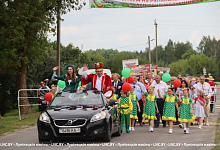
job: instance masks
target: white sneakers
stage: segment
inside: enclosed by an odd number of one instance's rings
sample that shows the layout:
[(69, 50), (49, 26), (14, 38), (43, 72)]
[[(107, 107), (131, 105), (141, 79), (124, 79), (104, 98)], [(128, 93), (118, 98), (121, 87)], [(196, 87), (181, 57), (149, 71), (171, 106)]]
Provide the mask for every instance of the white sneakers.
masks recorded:
[(172, 134), (173, 129), (169, 129), (169, 133)]
[(134, 127), (129, 127), (129, 131), (135, 131)]
[(150, 125), (149, 128), (149, 132), (153, 132), (153, 129)]
[(189, 134), (189, 128), (184, 128), (184, 132), (185, 134)]
[(178, 127), (183, 128), (183, 125), (181, 124), (178, 125), (180, 126)]
[(198, 125), (200, 126), (197, 128), (202, 129), (202, 125)]

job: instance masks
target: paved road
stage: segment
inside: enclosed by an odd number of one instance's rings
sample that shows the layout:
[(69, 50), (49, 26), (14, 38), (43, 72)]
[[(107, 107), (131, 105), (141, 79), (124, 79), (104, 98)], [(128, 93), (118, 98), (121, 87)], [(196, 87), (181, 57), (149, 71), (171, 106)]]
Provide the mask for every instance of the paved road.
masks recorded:
[[(37, 143), (38, 145), (37, 130), (36, 126), (28, 129), (24, 129), (14, 133), (4, 136), (0, 137), (0, 150), (11, 150), (18, 149), (27, 150), (38, 149), (47, 150), (51, 149), (56, 150), (68, 150), (76, 148), (80, 150), (100, 150), (104, 149), (106, 150), (118, 148), (125, 149), (146, 149), (153, 150), (157, 149), (162, 150), (168, 150), (172, 149), (185, 150), (186, 148), (186, 144), (197, 144), (197, 146), (189, 146), (187, 147), (193, 150), (209, 150), (213, 149), (213, 146), (204, 146), (204, 144), (213, 144), (214, 142), (217, 116), (212, 113), (209, 120), (211, 126), (203, 126), (202, 130), (198, 129), (198, 126), (196, 125), (190, 127), (190, 134), (183, 134), (183, 129), (181, 129), (177, 126), (174, 126), (173, 134), (168, 134), (169, 127), (163, 128), (161, 125), (159, 128), (155, 128), (153, 133), (148, 132), (148, 125), (141, 127), (137, 125), (134, 132), (128, 133), (124, 133), (119, 137), (113, 136), (110, 143), (103, 143), (98, 140), (82, 141), (64, 141), (70, 145), (61, 146), (63, 143), (59, 143), (60, 146), (57, 145), (51, 146), (36, 146)], [(10, 147), (11, 146), (1, 146), (4, 143), (13, 143), (14, 146)], [(96, 144), (92, 146), (83, 146), (83, 144)], [(20, 144), (34, 144), (31, 146), (23, 146)], [(172, 144), (178, 145), (179, 142), (181, 145), (177, 147), (172, 146)], [(123, 143), (128, 144), (134, 144), (129, 146), (124, 146)], [(82, 144), (82, 146), (75, 146), (72, 144)], [(219, 95), (217, 102), (220, 103), (220, 97)], [(220, 109), (217, 109), (217, 114), (220, 112)], [(220, 95), (220, 89), (217, 94)], [(160, 143), (160, 146), (156, 145)], [(202, 144), (203, 146), (198, 145)], [(161, 145), (165, 144), (165, 146)], [(141, 145), (137, 144), (143, 144)]]

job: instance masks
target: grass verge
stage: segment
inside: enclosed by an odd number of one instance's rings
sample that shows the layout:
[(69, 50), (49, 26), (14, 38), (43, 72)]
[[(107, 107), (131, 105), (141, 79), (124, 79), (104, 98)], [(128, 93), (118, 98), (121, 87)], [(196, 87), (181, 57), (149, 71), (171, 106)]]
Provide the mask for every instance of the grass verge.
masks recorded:
[(9, 132), (13, 132), (22, 129), (27, 128), (33, 126), (35, 126), (37, 124), (37, 120), (40, 114), (40, 112), (38, 112), (38, 106), (33, 106), (30, 113), (28, 114), (22, 115), (21, 118), (26, 118), (26, 119), (19, 121), (18, 110), (13, 110), (8, 113), (4, 114), (6, 115), (0, 119), (0, 136), (5, 135), (5, 133)]

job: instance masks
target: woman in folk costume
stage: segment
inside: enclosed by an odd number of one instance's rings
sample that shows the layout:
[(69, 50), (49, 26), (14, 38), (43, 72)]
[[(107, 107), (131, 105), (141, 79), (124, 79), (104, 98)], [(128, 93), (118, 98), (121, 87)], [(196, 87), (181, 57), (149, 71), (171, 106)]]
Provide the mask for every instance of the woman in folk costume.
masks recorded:
[(157, 101), (156, 103), (157, 98), (156, 95), (153, 95), (154, 87), (150, 86), (149, 87), (148, 89), (149, 93), (150, 94), (146, 93), (145, 92), (146, 98), (146, 100), (144, 109), (142, 117), (147, 118), (145, 119), (150, 119), (148, 120), (149, 126), (149, 131), (152, 132), (153, 132), (154, 122), (154, 120), (157, 120), (156, 116), (156, 112), (159, 113), (159, 111), (157, 105)]
[(135, 121), (136, 120), (138, 119), (137, 113), (137, 109), (138, 107), (138, 112), (142, 111), (140, 109), (140, 108), (137, 95), (135, 93), (134, 95), (135, 86), (131, 86), (129, 97), (129, 99), (131, 99), (133, 106), (133, 108), (130, 115), (130, 120), (131, 118), (130, 122), (130, 126), (129, 130), (131, 131), (135, 131), (134, 127)]
[(63, 91), (77, 90), (79, 84), (81, 80), (81, 77), (77, 77), (75, 73), (75, 66), (70, 64), (70, 62), (68, 65), (63, 68), (63, 71), (64, 75), (62, 76), (57, 76), (55, 71), (59, 68), (58, 66), (53, 68), (53, 73), (54, 71), (53, 77), (56, 79), (60, 80), (65, 81), (66, 86), (64, 87)]
[(123, 132), (123, 129), (124, 123), (125, 121), (126, 128), (126, 132), (129, 133), (130, 119), (130, 115), (133, 108), (133, 105), (130, 98), (128, 97), (127, 92), (123, 92), (122, 90), (121, 95), (121, 97), (119, 98), (117, 106), (118, 112), (120, 111), (121, 115), (121, 132)]
[(182, 122), (183, 123), (184, 133), (187, 134), (189, 133), (189, 123), (193, 122), (195, 120), (195, 116), (193, 114), (192, 103), (192, 99), (188, 97), (189, 91), (187, 89), (183, 89), (183, 93), (184, 97), (181, 97), (181, 99), (179, 95), (179, 100), (181, 101), (180, 111), (180, 115), (178, 119), (178, 121)]
[(166, 94), (162, 96), (160, 93), (159, 88), (158, 90), (158, 94), (160, 98), (165, 100), (164, 104), (164, 108), (163, 111), (162, 120), (168, 121), (170, 127), (169, 131), (170, 135), (173, 131), (173, 122), (176, 122), (175, 105), (177, 110), (177, 114), (179, 117), (179, 112), (178, 101), (177, 97), (176, 97), (172, 95), (173, 93), (173, 88), (169, 87), (168, 86), (168, 90), (167, 94)]
[(114, 93), (112, 84), (110, 76), (103, 73), (103, 68), (104, 66), (100, 63), (96, 63), (95, 66), (95, 70), (96, 74), (91, 74), (87, 75), (88, 65), (89, 64), (84, 64), (83, 68), (80, 69), (78, 73), (81, 75), (82, 75), (82, 80), (81, 84), (84, 85), (89, 84), (87, 83), (91, 82), (91, 89), (95, 88), (99, 91), (103, 92), (103, 93), (107, 99), (106, 99), (108, 103), (110, 102), (109, 98), (111, 98)]

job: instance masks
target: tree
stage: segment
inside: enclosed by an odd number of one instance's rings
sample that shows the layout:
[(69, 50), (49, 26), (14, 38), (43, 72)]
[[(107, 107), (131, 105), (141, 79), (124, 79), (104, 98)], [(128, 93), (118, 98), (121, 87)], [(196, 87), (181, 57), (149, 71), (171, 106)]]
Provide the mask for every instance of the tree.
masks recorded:
[(176, 61), (176, 58), (174, 54), (174, 47), (173, 42), (170, 38), (169, 41), (167, 45), (166, 47), (165, 45), (165, 56), (166, 54), (165, 62), (169, 64), (172, 62)]
[(185, 43), (181, 42), (180, 44), (178, 41), (177, 45), (175, 42), (174, 46), (175, 52), (175, 56), (177, 60), (182, 58), (182, 56), (185, 52), (186, 53), (187, 50), (192, 49), (192, 44), (188, 41)]
[(190, 49), (186, 51), (187, 52), (182, 55), (182, 59), (186, 59), (190, 58), (191, 55), (195, 55), (199, 53), (198, 52), (192, 49)]
[(187, 74), (194, 76), (199, 76), (203, 74), (203, 68), (205, 67), (207, 71), (207, 73), (211, 73), (214, 78), (217, 78), (218, 72), (218, 67), (214, 59), (211, 57), (206, 56), (204, 53), (199, 53), (201, 54), (191, 55), (189, 59), (185, 59), (185, 60), (182, 59), (176, 62), (170, 64), (169, 67), (171, 71), (170, 73), (173, 75), (182, 74), (184, 75)]
[[(204, 54), (213, 58), (216, 62), (218, 66), (218, 68), (220, 68), (220, 40), (215, 39), (215, 38), (214, 36), (212, 40), (210, 37), (211, 36), (203, 36), (202, 40), (200, 42), (198, 47), (197, 48), (200, 53), (204, 53)], [(220, 70), (219, 69), (219, 74), (220, 74)]]
[[(0, 38), (1, 36), (0, 44), (2, 49), (0, 55), (1, 70), (1, 74), (8, 75), (16, 77), (16, 80), (18, 89), (26, 89), (27, 87), (26, 81), (27, 73), (27, 69), (28, 65), (32, 60), (37, 59), (41, 61), (44, 59), (42, 55), (46, 52), (45, 45), (47, 41), (47, 36), (48, 32), (55, 32), (55, 29), (50, 27), (56, 23), (57, 8), (60, 9), (61, 15), (66, 13), (72, 9), (81, 9), (83, 5), (79, 5), (79, 1), (67, 0), (60, 0), (56, 1), (46, 0), (18, 0), (14, 1), (10, 0), (4, 0), (0, 2)], [(24, 114), (28, 113), (30, 111), (30, 107), (21, 107), (21, 113)], [(28, 99), (20, 98), (20, 104), (25, 105), (29, 105)], [(20, 97), (27, 97), (27, 91), (20, 92)]]

